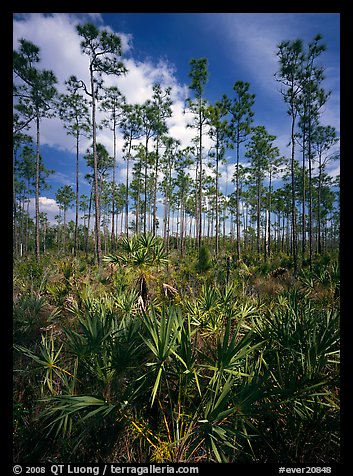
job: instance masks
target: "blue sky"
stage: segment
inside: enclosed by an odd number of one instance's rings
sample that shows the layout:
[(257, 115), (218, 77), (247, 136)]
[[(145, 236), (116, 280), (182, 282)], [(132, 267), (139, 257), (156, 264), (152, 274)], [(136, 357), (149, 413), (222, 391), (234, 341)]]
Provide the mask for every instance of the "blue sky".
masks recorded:
[[(88, 59), (80, 52), (80, 40), (75, 30), (75, 25), (88, 21), (95, 23), (100, 28), (107, 28), (121, 35), (124, 51), (123, 60), (128, 70), (126, 77), (115, 79), (107, 78), (106, 84), (118, 86), (130, 102), (143, 102), (150, 97), (153, 84), (160, 81), (163, 86), (172, 86), (173, 114), (169, 124), (171, 135), (181, 140), (183, 145), (189, 144), (195, 132), (185, 127), (189, 119), (183, 113), (185, 99), (189, 93), (189, 62), (191, 58), (208, 57), (209, 79), (204, 95), (211, 102), (220, 99), (224, 93), (231, 97), (233, 85), (237, 80), (250, 82), (250, 91), (256, 95), (254, 109), (254, 125), (264, 124), (269, 132), (277, 137), (276, 144), (284, 155), (289, 156), (290, 121), (274, 75), (278, 68), (276, 53), (278, 42), (300, 38), (307, 44), (318, 33), (322, 34), (328, 50), (320, 56), (320, 62), (326, 69), (325, 89), (332, 91), (331, 96), (324, 108), (321, 120), (324, 125), (334, 126), (339, 134), (340, 124), (340, 13), (112, 13), (108, 14), (90, 13), (26, 13), (14, 14), (13, 29), (13, 48), (17, 50), (19, 38), (26, 38), (40, 47), (41, 60), (39, 67), (53, 70), (58, 79), (58, 89), (64, 92), (64, 81), (72, 74), (84, 80), (88, 79)], [(74, 186), (75, 178), (75, 140), (67, 135), (59, 119), (43, 120), (41, 135), (42, 154), (46, 168), (56, 170), (49, 180), (51, 188), (42, 192), (40, 210), (47, 213), (50, 221), (54, 222), (54, 216), (59, 213), (55, 198), (56, 189), (66, 184)], [(87, 170), (83, 158), (80, 162), (80, 193), (88, 194), (88, 187), (83, 178)], [(112, 154), (112, 138), (109, 130), (101, 131), (98, 138)], [(118, 151), (118, 181), (125, 178), (125, 164)], [(329, 172), (334, 176), (340, 173), (338, 162), (331, 165)], [(233, 153), (229, 152), (228, 176), (232, 174)], [(84, 155), (89, 144), (82, 143), (81, 151)], [(225, 188), (226, 172), (225, 166), (221, 185)], [(68, 219), (74, 219), (74, 209), (68, 212)], [(228, 193), (233, 185), (228, 182)]]

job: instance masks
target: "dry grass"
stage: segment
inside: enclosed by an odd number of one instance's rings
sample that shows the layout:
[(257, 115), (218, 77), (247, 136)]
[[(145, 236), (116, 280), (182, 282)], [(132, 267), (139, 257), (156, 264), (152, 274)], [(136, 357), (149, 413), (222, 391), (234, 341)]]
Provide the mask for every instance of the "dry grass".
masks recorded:
[(252, 282), (252, 286), (256, 294), (260, 297), (264, 297), (269, 298), (274, 297), (279, 294), (292, 289), (297, 286), (297, 285), (292, 275), (287, 271), (278, 275), (275, 275), (271, 273), (265, 276), (256, 276)]

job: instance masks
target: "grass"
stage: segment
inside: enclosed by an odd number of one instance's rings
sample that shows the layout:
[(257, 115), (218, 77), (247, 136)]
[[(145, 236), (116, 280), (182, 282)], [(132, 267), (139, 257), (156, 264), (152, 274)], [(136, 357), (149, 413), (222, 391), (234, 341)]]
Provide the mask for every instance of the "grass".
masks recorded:
[[(267, 270), (255, 264), (233, 263), (227, 286), (222, 272), (214, 273), (212, 268), (195, 274), (194, 264), (171, 259), (165, 268), (166, 255), (158, 242), (147, 240), (137, 243), (124, 243), (119, 260), (111, 255), (101, 270), (80, 261), (56, 260), (55, 266), (43, 263), (34, 280), (29, 260), (15, 262), (14, 270), (17, 286), (14, 301), (14, 461), (33, 461), (122, 462), (266, 462), (327, 464), (339, 461), (339, 269), (333, 259), (317, 265), (313, 273), (304, 272), (295, 280), (289, 270), (280, 276), (273, 272), (283, 258), (278, 258)], [(147, 293), (142, 300), (138, 279), (139, 273), (146, 281)], [(155, 252), (146, 252), (143, 261), (140, 250), (156, 246)], [(175, 290), (168, 294), (165, 284)]]

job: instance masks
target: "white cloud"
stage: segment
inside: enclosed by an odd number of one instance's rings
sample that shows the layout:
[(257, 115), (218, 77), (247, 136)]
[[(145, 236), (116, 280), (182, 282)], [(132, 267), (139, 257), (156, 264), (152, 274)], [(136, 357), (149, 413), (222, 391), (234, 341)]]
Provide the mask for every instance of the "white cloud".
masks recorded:
[(86, 56), (81, 53), (80, 44), (80, 40), (75, 28), (78, 23), (77, 17), (67, 14), (61, 13), (57, 13), (50, 15), (45, 15), (41, 13), (33, 13), (25, 15), (23, 19), (14, 22), (13, 27), (13, 42), (15, 50), (18, 46), (18, 42), (22, 37), (36, 44), (40, 49), (40, 60), (39, 67), (52, 70), (55, 74), (62, 89), (64, 81), (67, 80), (70, 75), (74, 74), (87, 81), (88, 79), (88, 60)]
[[(39, 199), (39, 209), (40, 213), (45, 213), (50, 224), (52, 225), (56, 225), (59, 223), (55, 217), (59, 215), (63, 218), (63, 211), (59, 207), (59, 206), (55, 199), (49, 198), (42, 195)], [(66, 211), (66, 222), (75, 221), (75, 209), (72, 207)], [(29, 202), (29, 213), (34, 220), (35, 216), (35, 199), (31, 198)], [(80, 224), (83, 220), (79, 220)]]
[(330, 164), (327, 168), (327, 172), (331, 177), (335, 178), (339, 176), (340, 174), (340, 166), (339, 162), (334, 162), (336, 163)]
[(71, 177), (67, 174), (61, 172), (55, 171), (54, 174), (51, 175), (51, 180), (55, 180), (56, 183), (63, 185), (68, 185), (73, 187), (74, 189), (75, 185), (75, 178), (72, 173), (72, 175)]
[(49, 198), (45, 197), (41, 197), (39, 198), (39, 202), (41, 209), (41, 211), (45, 212), (49, 211), (53, 211), (58, 212), (59, 210), (58, 204), (57, 204), (56, 200)]
[[(278, 61), (276, 55), (277, 44), (288, 36), (288, 19), (284, 19), (281, 14), (274, 14), (270, 13), (264, 14), (242, 13), (235, 14), (219, 14), (216, 18), (218, 27), (229, 43), (228, 51), (233, 65), (241, 65), (244, 70), (249, 72), (249, 78), (259, 87), (266, 90), (267, 93), (277, 93), (274, 87), (274, 74), (278, 68)], [(245, 82), (250, 79), (242, 78)]]
[(331, 94), (326, 103), (322, 108), (322, 112), (321, 121), (322, 125), (329, 125), (335, 128), (338, 135), (340, 134), (340, 97), (338, 93)]
[(181, 147), (185, 147), (191, 144), (192, 139), (194, 138), (196, 134), (195, 130), (191, 128), (187, 128), (187, 124), (192, 121), (191, 120), (190, 114), (184, 114), (184, 101), (178, 100), (173, 104), (172, 109), (173, 113), (171, 118), (169, 118), (167, 122), (169, 127), (169, 131), (172, 137), (173, 137), (181, 142)]
[[(39, 197), (39, 211), (47, 214), (47, 218), (51, 224), (57, 223), (54, 216), (60, 214), (60, 210), (58, 205), (55, 199), (50, 198), (42, 196), (44, 197)], [(29, 213), (31, 217), (35, 218), (35, 199), (31, 197), (29, 204)]]
[[(107, 84), (117, 84), (122, 93), (125, 95), (129, 103), (141, 104), (152, 96), (153, 92), (152, 88), (155, 83), (160, 83), (163, 88), (170, 86), (173, 88), (174, 98), (179, 96), (179, 86), (176, 81), (174, 68), (167, 62), (161, 60), (155, 64), (149, 60), (143, 61), (138, 61), (131, 58), (123, 60), (128, 72), (125, 76), (121, 76), (117, 80), (113, 77), (107, 78)], [(185, 91), (181, 87), (180, 91)]]
[[(25, 38), (40, 47), (40, 59), (39, 67), (52, 70), (58, 79), (58, 90), (63, 93), (65, 89), (64, 83), (71, 74), (89, 83), (88, 58), (81, 52), (80, 45), (81, 39), (76, 31), (76, 26), (83, 19), (102, 23), (101, 14), (80, 14), (80, 18), (76, 14), (56, 13), (52, 14), (30, 13), (17, 16), (14, 21), (13, 28), (13, 39), (14, 49), (18, 48), (18, 42), (21, 38)], [(105, 86), (117, 86), (126, 97), (128, 103), (134, 103), (141, 104), (152, 97), (154, 83), (160, 83), (163, 88), (172, 87), (173, 115), (169, 122), (171, 136), (182, 141), (182, 146), (189, 145), (191, 139), (195, 134), (192, 129), (186, 129), (187, 118), (183, 115), (184, 101), (187, 94), (187, 86), (178, 84), (173, 66), (165, 60), (159, 60), (156, 64), (150, 60), (140, 61), (122, 56), (122, 59), (128, 71), (126, 75), (118, 77), (105, 76)], [(59, 118), (42, 119), (41, 128), (41, 143), (63, 150), (73, 151), (75, 146), (74, 139), (67, 134)], [(107, 148), (109, 153), (113, 155), (113, 135), (107, 130), (98, 132), (98, 141), (102, 142)], [(122, 40), (123, 51), (132, 50), (132, 35), (118, 33)], [(85, 151), (91, 145), (89, 140), (82, 138), (81, 143), (81, 151)], [(117, 147), (121, 149), (124, 141), (118, 132), (118, 142)], [(98, 112), (97, 117), (98, 121), (103, 118), (103, 113)], [(34, 135), (34, 124), (29, 132)], [(111, 31), (111, 27), (104, 27)]]
[(99, 23), (103, 23), (102, 13), (87, 13), (84, 15), (87, 15), (90, 21), (96, 22)]
[[(238, 78), (255, 84), (269, 103), (267, 115), (259, 119), (269, 125), (268, 129), (269, 133), (279, 136), (274, 143), (279, 146), (281, 154), (288, 156), (290, 152), (287, 146), (290, 139), (290, 122), (285, 113), (286, 107), (278, 91), (273, 75), (278, 68), (278, 61), (276, 55), (277, 44), (284, 39), (297, 37), (296, 30), (286, 14), (204, 14), (205, 18), (211, 16), (214, 29), (224, 36), (231, 61), (229, 67), (231, 74), (239, 65), (249, 73), (249, 77)], [(81, 52), (80, 45), (81, 40), (76, 31), (76, 25), (88, 20), (96, 22), (103, 29), (103, 20), (101, 14), (77, 14), (56, 13), (52, 14), (30, 13), (15, 17), (13, 28), (13, 45), (16, 50), (20, 38), (26, 38), (40, 47), (41, 60), (39, 67), (53, 70), (59, 82), (58, 89), (63, 93), (65, 80), (73, 74), (88, 83), (88, 57)], [(192, 115), (188, 113), (184, 114), (184, 101), (188, 94), (188, 86), (178, 83), (174, 67), (167, 60), (160, 60), (155, 63), (150, 59), (139, 61), (133, 58), (133, 35), (118, 33), (122, 39), (123, 51), (129, 51), (129, 57), (121, 57), (128, 70), (126, 76), (117, 77), (107, 76), (105, 82), (106, 86), (116, 85), (126, 97), (128, 102), (141, 104), (152, 96), (154, 83), (160, 82), (163, 88), (172, 86), (172, 117), (168, 119), (169, 131), (172, 137), (181, 141), (181, 147), (188, 146), (197, 134), (197, 130), (185, 127), (192, 121)], [(67, 135), (60, 119), (43, 119), (41, 126), (41, 144), (46, 144), (62, 150), (75, 151), (74, 138)], [(325, 106), (322, 123), (334, 125), (339, 133), (339, 96), (337, 88), (338, 77), (332, 77), (336, 70), (332, 71), (328, 68), (326, 72), (328, 77), (326, 85), (335, 91)], [(230, 164), (226, 167), (221, 165), (222, 176), (219, 183), (223, 192), (228, 185), (228, 194), (234, 185), (230, 182), (236, 165)], [(54, 215), (60, 212), (55, 200), (41, 197), (41, 211), (47, 212), (50, 220), (55, 223)], [(118, 170), (118, 180), (125, 181), (126, 165), (121, 156), (123, 138), (118, 134), (117, 150)], [(113, 154), (113, 139), (111, 131), (106, 129), (98, 132), (98, 141), (103, 143), (111, 155)], [(56, 173), (55, 180), (63, 184), (73, 184), (72, 176), (67, 178), (63, 173)], [(203, 138), (205, 161), (208, 149), (214, 144), (206, 134)], [(81, 152), (85, 152), (92, 141), (82, 138)], [(329, 171), (334, 176), (338, 174), (339, 169), (336, 163)], [(195, 167), (189, 171), (191, 176), (195, 178)], [(278, 116), (279, 109), (283, 119), (279, 125)], [(98, 118), (103, 118), (102, 113), (98, 113)], [(213, 173), (205, 167), (209, 175)], [(111, 31), (111, 27), (104, 27)]]
[[(273, 76), (279, 68), (277, 55), (278, 45), (281, 41), (302, 38), (305, 43), (312, 40), (317, 31), (313, 31), (313, 27), (316, 23), (315, 14), (265, 13), (227, 13), (225, 14), (205, 14), (204, 18), (209, 22), (214, 32), (223, 37), (228, 45), (227, 49), (231, 65), (236, 71), (239, 66), (243, 70), (248, 72), (248, 76), (239, 79), (250, 82), (250, 91), (252, 92), (253, 86), (262, 93), (262, 100), (268, 100), (268, 114), (260, 119), (267, 124), (273, 123), (276, 129), (275, 136), (285, 131), (278, 131), (279, 121), (275, 119), (278, 114), (285, 116), (286, 107), (279, 91), (279, 85)], [(339, 134), (340, 129), (339, 66), (339, 55), (332, 54), (330, 50), (318, 58), (318, 64), (325, 65), (325, 78), (323, 85), (326, 91), (334, 91), (323, 108), (321, 120), (324, 124), (334, 126)], [(256, 96), (255, 101), (255, 109), (260, 97)], [(290, 126), (288, 122), (288, 137), (290, 137)], [(257, 114), (254, 119), (259, 120)], [(325, 44), (325, 35), (323, 40)]]
[[(81, 14), (78, 16), (74, 14), (58, 13), (49, 14), (37, 13), (30, 13), (20, 16), (20, 20), (15, 18), (13, 25), (13, 45), (15, 50), (18, 46), (18, 42), (22, 38), (28, 39), (40, 48), (40, 60), (39, 67), (52, 70), (55, 74), (58, 80), (58, 87), (62, 92), (64, 89), (64, 83), (70, 75), (75, 75), (86, 82), (89, 82), (88, 57), (81, 52), (80, 42), (82, 38), (78, 34), (76, 30), (76, 26), (84, 21), (91, 21), (102, 23), (103, 21), (101, 14)], [(118, 33), (122, 41), (122, 46), (124, 53), (131, 48), (131, 36), (123, 33)], [(110, 28), (104, 27), (104, 29), (111, 30)]]

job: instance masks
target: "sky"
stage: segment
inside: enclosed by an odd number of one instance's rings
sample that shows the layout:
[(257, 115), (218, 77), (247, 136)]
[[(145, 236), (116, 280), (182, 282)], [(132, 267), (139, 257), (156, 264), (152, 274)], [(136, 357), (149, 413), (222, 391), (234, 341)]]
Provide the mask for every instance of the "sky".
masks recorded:
[[(208, 59), (208, 82), (205, 89), (205, 96), (210, 103), (220, 99), (224, 93), (232, 98), (234, 83), (239, 80), (250, 82), (249, 92), (255, 94), (254, 115), (253, 125), (264, 125), (269, 133), (276, 136), (275, 144), (284, 156), (289, 156), (290, 118), (274, 75), (278, 70), (277, 45), (284, 40), (302, 39), (306, 45), (320, 32), (328, 49), (319, 57), (319, 62), (325, 69), (325, 79), (322, 86), (332, 93), (322, 111), (321, 121), (323, 125), (332, 125), (340, 135), (340, 13), (103, 13), (13, 13), (13, 50), (18, 49), (20, 39), (24, 38), (39, 46), (41, 60), (37, 68), (52, 70), (58, 79), (57, 90), (65, 93), (65, 82), (71, 74), (88, 82), (88, 57), (81, 52), (80, 43), (81, 39), (76, 32), (76, 25), (88, 22), (94, 23), (97, 27), (116, 33), (121, 37), (123, 49), (122, 59), (128, 71), (126, 75), (118, 78), (106, 77), (105, 85), (118, 87), (129, 103), (142, 103), (151, 97), (153, 84), (160, 83), (163, 87), (172, 86), (173, 113), (168, 122), (170, 135), (181, 141), (182, 146), (188, 146), (196, 131), (185, 126), (191, 119), (189, 114), (184, 114), (185, 100), (190, 94), (190, 59), (204, 57)], [(56, 223), (55, 216), (60, 213), (55, 197), (56, 190), (64, 185), (71, 185), (75, 190), (75, 139), (67, 134), (59, 118), (43, 119), (41, 126), (41, 154), (46, 168), (56, 171), (47, 179), (51, 189), (41, 191), (40, 211), (47, 213), (50, 223)], [(229, 193), (234, 185), (230, 182), (234, 167), (234, 151), (227, 153), (228, 165), (222, 165), (221, 189)], [(81, 143), (80, 174), (80, 194), (89, 195), (89, 187), (83, 176), (88, 172), (83, 156), (90, 144), (88, 140)], [(118, 135), (117, 182), (125, 180), (126, 166), (121, 154), (122, 138)], [(111, 130), (101, 130), (97, 138), (113, 155), (113, 140)], [(333, 177), (339, 175), (339, 164), (336, 160), (327, 170)], [(67, 220), (74, 220), (74, 208), (67, 212)], [(31, 201), (30, 213), (34, 216), (34, 197)], [(213, 144), (205, 138), (205, 149)], [(162, 210), (159, 206), (158, 214), (162, 217)]]

